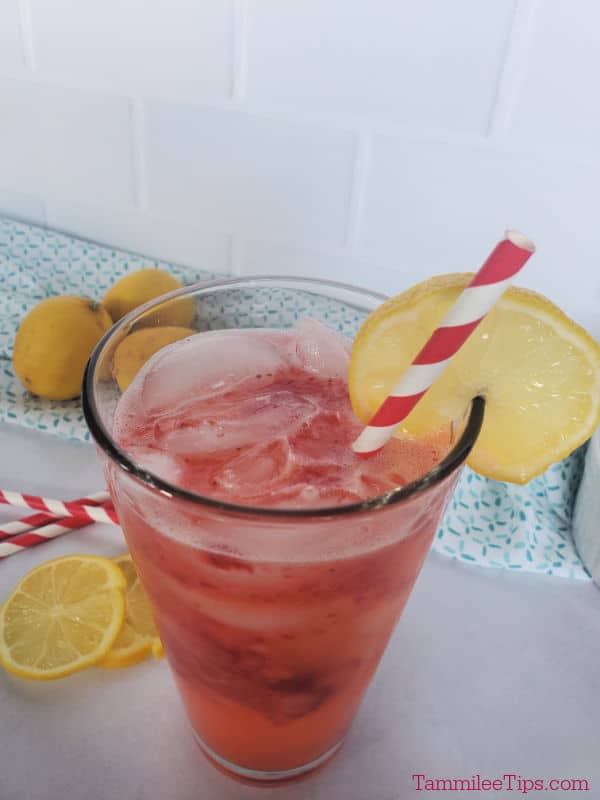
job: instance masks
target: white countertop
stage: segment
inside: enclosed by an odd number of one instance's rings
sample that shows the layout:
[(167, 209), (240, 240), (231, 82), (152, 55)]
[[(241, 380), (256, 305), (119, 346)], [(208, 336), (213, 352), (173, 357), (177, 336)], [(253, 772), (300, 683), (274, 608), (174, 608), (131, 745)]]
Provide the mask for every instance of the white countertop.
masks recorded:
[[(590, 583), (468, 566), (431, 554), (342, 752), (323, 770), (299, 783), (270, 789), (244, 786), (225, 777), (210, 766), (194, 745), (166, 663), (151, 661), (118, 672), (93, 669), (60, 681), (38, 684), (14, 679), (0, 670), (0, 800), (248, 800), (267, 797), (271, 800), (399, 800), (411, 798), (515, 797), (600, 798), (600, 590)], [(95, 448), (10, 426), (0, 426), (0, 487), (66, 498), (100, 488), (103, 482)], [(0, 562), (0, 603), (20, 576), (42, 561), (73, 551), (114, 556), (125, 548), (119, 528), (95, 525)], [(436, 778), (498, 777), (507, 772), (527, 778), (587, 778), (589, 792), (429, 792), (416, 790), (413, 772)], [(16, 517), (14, 512), (1, 507), (0, 522)]]

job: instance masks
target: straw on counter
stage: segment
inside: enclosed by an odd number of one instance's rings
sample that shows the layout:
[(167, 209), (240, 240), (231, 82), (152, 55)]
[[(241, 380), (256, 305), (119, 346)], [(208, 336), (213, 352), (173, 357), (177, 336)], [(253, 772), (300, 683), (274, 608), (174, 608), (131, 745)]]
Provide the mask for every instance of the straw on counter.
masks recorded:
[(69, 501), (64, 502), (59, 500), (0, 489), (0, 503), (47, 512), (57, 517), (75, 517), (83, 520), (113, 524), (119, 524), (115, 510), (111, 507), (95, 506)]
[(498, 244), (446, 315), (441, 324), (434, 332), (389, 395), (382, 403), (370, 421), (353, 444), (353, 449), (357, 454), (368, 456), (378, 452), (391, 437), (398, 426), (409, 414), (504, 292), (514, 275), (520, 270), (535, 251), (533, 243), (523, 235), (514, 231), (507, 231), (503, 240)]
[[(41, 512), (18, 520), (0, 525), (0, 540), (1, 540), (30, 531), (45, 525), (56, 522), (60, 517), (55, 514)], [(104, 491), (78, 498), (71, 502), (79, 504), (97, 506), (106, 504), (110, 499), (108, 492)], [(81, 522), (82, 525), (88, 524), (87, 520)]]
[(76, 529), (84, 527), (90, 524), (90, 520), (80, 517), (70, 517), (59, 520), (60, 522), (47, 524), (34, 530), (13, 536), (10, 540), (0, 542), (0, 560), (8, 557)]

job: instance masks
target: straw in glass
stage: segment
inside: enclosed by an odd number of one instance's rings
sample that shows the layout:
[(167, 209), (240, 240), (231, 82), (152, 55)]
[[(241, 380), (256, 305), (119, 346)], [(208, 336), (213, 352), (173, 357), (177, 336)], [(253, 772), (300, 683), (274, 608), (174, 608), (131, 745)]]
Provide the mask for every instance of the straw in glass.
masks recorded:
[(446, 315), (441, 324), (433, 333), (407, 370), (394, 387), (391, 393), (382, 403), (370, 421), (353, 444), (353, 451), (363, 456), (373, 455), (381, 449), (443, 371), (456, 353), (481, 322), (503, 293), (516, 273), (520, 270), (535, 251), (535, 246), (527, 237), (514, 231), (507, 231), (503, 240), (498, 244)]

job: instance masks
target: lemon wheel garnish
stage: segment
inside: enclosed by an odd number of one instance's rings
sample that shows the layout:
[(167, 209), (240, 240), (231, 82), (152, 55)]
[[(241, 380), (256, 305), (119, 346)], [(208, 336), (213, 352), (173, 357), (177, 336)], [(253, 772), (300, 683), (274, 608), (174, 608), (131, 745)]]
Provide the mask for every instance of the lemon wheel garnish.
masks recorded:
[[(600, 421), (600, 346), (592, 337), (546, 298), (532, 291), (510, 287), (399, 428), (397, 435), (421, 436), (463, 416), (473, 396), (484, 395), (486, 404), (483, 427), (467, 463), (476, 471), (493, 479), (523, 484), (569, 454), (589, 437)], [(349, 370), (349, 391), (355, 414), (366, 423), (437, 327), (473, 274), (451, 274), (432, 278), (385, 302), (365, 320), (354, 341)]]
[(84, 555), (71, 555), (47, 562), (34, 569), (21, 580), (0, 609), (0, 663), (10, 672), (20, 677), (39, 680), (59, 678), (83, 669), (98, 662), (109, 651), (120, 631), (125, 616), (125, 579), (119, 567), (109, 560), (101, 557)]
[(124, 554), (113, 559), (114, 563), (120, 568), (126, 581), (125, 606), (125, 618), (121, 629), (111, 649), (101, 662), (99, 666), (114, 668), (130, 666), (146, 658), (151, 654), (160, 652), (162, 647), (147, 598), (139, 579), (130, 555)]

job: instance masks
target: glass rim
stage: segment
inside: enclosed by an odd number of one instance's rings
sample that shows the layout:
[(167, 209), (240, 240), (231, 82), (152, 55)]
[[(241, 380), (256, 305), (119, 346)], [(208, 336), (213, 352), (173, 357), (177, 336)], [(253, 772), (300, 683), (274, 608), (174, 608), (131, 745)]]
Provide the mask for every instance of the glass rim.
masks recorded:
[(113, 337), (152, 308), (182, 296), (208, 294), (215, 289), (276, 283), (283, 288), (327, 287), (331, 289), (350, 292), (382, 301), (387, 299), (386, 295), (346, 283), (314, 278), (273, 275), (229, 277), (190, 284), (145, 303), (126, 315), (108, 330), (95, 347), (85, 368), (82, 390), (82, 407), (85, 420), (95, 442), (112, 462), (151, 489), (169, 497), (181, 499), (200, 506), (240, 515), (277, 518), (312, 518), (350, 515), (379, 510), (419, 495), (438, 484), (462, 466), (474, 445), (482, 426), (486, 400), (480, 395), (472, 399), (466, 424), (459, 438), (447, 455), (426, 474), (406, 485), (365, 500), (340, 505), (305, 508), (275, 507), (238, 504), (202, 495), (173, 484), (146, 469), (136, 462), (119, 447), (103, 423), (97, 405), (94, 385), (96, 369), (100, 356)]

